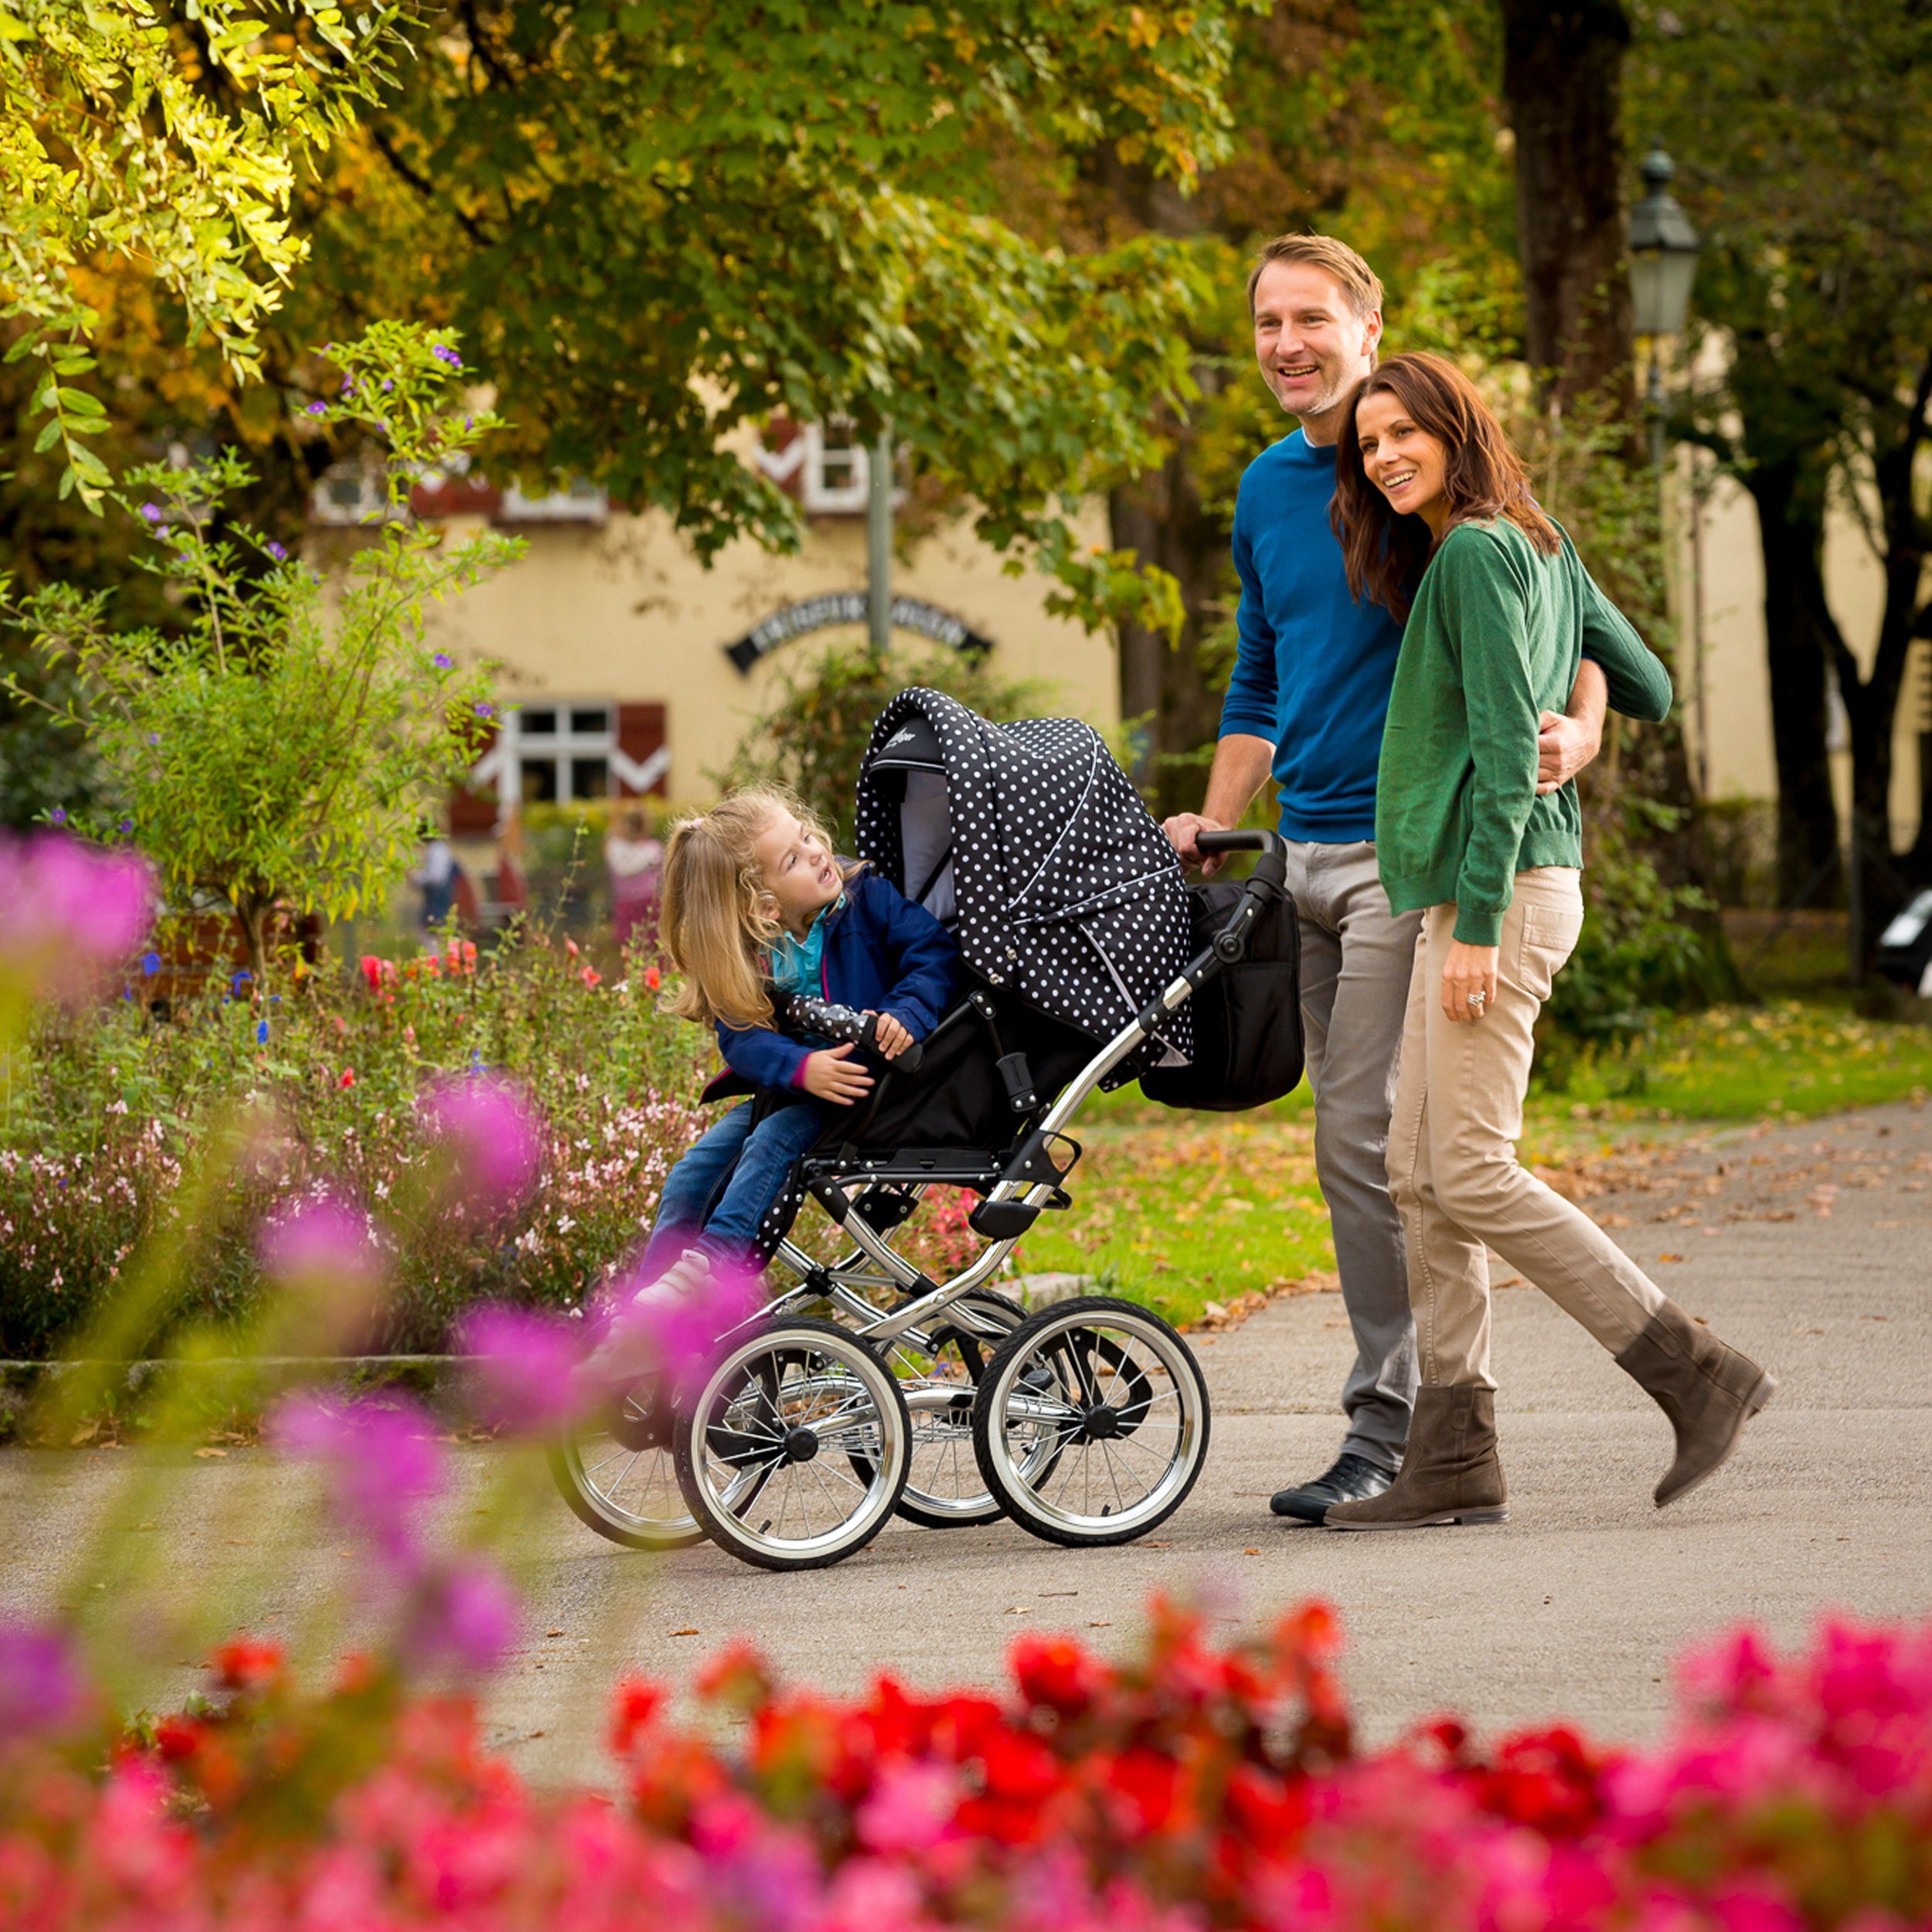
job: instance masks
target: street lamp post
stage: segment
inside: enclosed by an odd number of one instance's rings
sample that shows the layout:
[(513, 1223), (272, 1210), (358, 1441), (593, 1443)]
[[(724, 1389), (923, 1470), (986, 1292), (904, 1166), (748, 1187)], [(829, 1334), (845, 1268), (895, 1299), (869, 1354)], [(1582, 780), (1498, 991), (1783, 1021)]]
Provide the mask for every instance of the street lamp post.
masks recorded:
[(1649, 420), (1652, 461), (1661, 474), (1665, 457), (1665, 401), (1662, 373), (1662, 341), (1682, 333), (1701, 247), (1696, 231), (1669, 190), (1675, 167), (1660, 142), (1654, 143), (1640, 169), (1647, 192), (1631, 213), (1628, 243), (1634, 333), (1650, 344), (1645, 407)]
[(869, 640), (872, 651), (883, 655), (889, 646), (891, 634), (891, 573), (893, 532), (893, 453), (889, 430), (883, 427), (869, 452), (868, 507), (868, 586)]

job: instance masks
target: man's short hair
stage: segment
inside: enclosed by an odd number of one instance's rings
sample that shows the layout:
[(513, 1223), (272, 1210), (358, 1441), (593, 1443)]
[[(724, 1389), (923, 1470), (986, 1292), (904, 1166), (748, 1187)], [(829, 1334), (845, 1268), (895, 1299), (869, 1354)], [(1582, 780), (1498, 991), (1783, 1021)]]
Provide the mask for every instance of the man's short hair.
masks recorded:
[(1325, 272), (1339, 285), (1354, 315), (1359, 319), (1381, 309), (1384, 298), (1383, 284), (1362, 257), (1347, 244), (1335, 238), (1317, 233), (1281, 235), (1266, 244), (1248, 277), (1247, 296), (1251, 318), (1254, 311), (1256, 288), (1263, 270), (1271, 264), (1284, 261), (1305, 264)]

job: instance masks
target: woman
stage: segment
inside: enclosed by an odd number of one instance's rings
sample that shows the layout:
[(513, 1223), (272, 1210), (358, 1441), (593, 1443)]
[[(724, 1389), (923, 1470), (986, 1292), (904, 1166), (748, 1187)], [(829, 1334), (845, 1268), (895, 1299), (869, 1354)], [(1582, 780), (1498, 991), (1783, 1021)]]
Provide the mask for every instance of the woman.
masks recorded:
[(1577, 675), (1587, 614), (1614, 704), (1632, 715), (1661, 719), (1670, 698), (1663, 669), (1596, 587), (1566, 536), (1535, 503), (1524, 468), (1472, 383), (1440, 358), (1410, 353), (1384, 362), (1351, 396), (1338, 443), (1335, 515), (1350, 582), (1406, 620), (1378, 770), (1376, 844), (1379, 872), (1394, 910), (1424, 910), (1403, 1035), (1388, 1154), (1390, 1190), (1403, 1223), (1423, 1379), (1400, 1475), (1383, 1495), (1330, 1509), (1328, 1527), (1366, 1530), (1506, 1520), (1507, 1494), (1495, 1442), (1486, 1246), (1580, 1321), (1663, 1409), (1676, 1432), (1676, 1458), (1654, 1494), (1661, 1508), (1713, 1472), (1775, 1386), (1769, 1374), (1685, 1315), (1580, 1209), (1527, 1173), (1515, 1157), (1538, 1013), (1582, 930), (1580, 815), (1574, 784), (1537, 796), (1539, 713), (1561, 709)]
[(604, 852), (611, 893), (613, 937), (621, 953), (637, 937), (644, 947), (655, 951), (658, 944), (658, 906), (665, 860), (665, 846), (652, 833), (643, 805), (633, 802), (623, 806), (605, 840)]

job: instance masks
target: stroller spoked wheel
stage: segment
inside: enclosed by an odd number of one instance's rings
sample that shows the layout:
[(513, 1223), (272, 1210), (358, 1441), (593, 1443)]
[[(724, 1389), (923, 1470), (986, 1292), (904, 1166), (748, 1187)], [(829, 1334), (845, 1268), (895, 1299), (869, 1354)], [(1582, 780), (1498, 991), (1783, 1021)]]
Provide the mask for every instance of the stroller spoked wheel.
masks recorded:
[(701, 1541), (705, 1533), (684, 1502), (672, 1455), (672, 1423), (655, 1376), (639, 1383), (608, 1413), (552, 1440), (548, 1455), (553, 1478), (566, 1503), (583, 1523), (610, 1540), (632, 1549), (666, 1551)]
[(1004, 1513), (980, 1473), (973, 1442), (972, 1420), (978, 1389), (994, 1355), (1027, 1317), (1019, 1304), (990, 1291), (975, 1291), (947, 1306), (927, 1330), (900, 1335), (879, 1344), (905, 1396), (911, 1417), (910, 1472), (897, 1510), (900, 1516), (924, 1527), (940, 1529), (990, 1523)]
[(1110, 1297), (1083, 1297), (1055, 1304), (1028, 1319), (989, 1363), (975, 1409), (975, 1448), (982, 1476), (1009, 1516), (1035, 1536), (1065, 1546), (1100, 1546), (1132, 1541), (1166, 1520), (1190, 1493), (1205, 1461), (1210, 1426), (1209, 1400), (1200, 1369), (1186, 1342), (1169, 1325), (1139, 1305)]
[(771, 1570), (824, 1567), (856, 1552), (876, 1536), (900, 1502), (910, 1470), (910, 1417), (897, 1379), (877, 1354), (857, 1336), (828, 1322), (798, 1317), (780, 1320), (750, 1336), (733, 1337), (694, 1378), (695, 1399), (680, 1402), (673, 1443), (679, 1478), (687, 1505), (711, 1538), (743, 1561)]

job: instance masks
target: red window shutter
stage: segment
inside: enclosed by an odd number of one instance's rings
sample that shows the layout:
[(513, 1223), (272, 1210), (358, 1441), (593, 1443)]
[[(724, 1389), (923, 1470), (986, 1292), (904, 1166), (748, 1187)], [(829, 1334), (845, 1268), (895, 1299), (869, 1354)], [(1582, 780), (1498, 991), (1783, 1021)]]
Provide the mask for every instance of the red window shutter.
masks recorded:
[[(663, 748), (666, 742), (666, 709), (662, 702), (620, 703), (617, 706), (617, 749), (624, 758), (641, 766)], [(658, 773), (647, 789), (651, 795), (662, 797), (668, 789), (668, 767)], [(617, 788), (619, 797), (638, 795), (633, 787), (620, 776)]]

